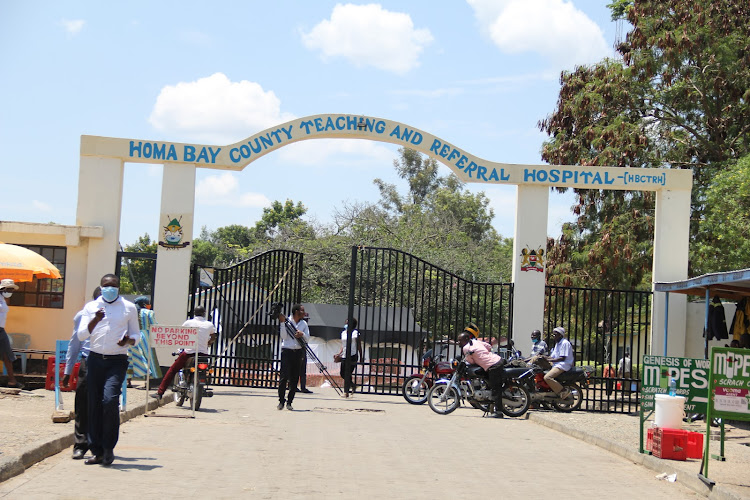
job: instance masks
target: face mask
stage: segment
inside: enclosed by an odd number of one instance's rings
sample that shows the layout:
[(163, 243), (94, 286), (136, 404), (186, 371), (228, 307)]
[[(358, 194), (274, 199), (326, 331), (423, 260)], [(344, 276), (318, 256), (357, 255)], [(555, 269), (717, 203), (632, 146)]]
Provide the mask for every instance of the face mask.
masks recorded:
[(12, 296), (12, 292), (2, 292), (3, 297), (6, 298), (10, 298)]
[(112, 302), (118, 298), (119, 292), (119, 287), (102, 287), (101, 290), (102, 298), (107, 302)]
[(541, 340), (537, 338), (536, 338), (532, 338), (532, 342), (535, 344), (536, 344)]

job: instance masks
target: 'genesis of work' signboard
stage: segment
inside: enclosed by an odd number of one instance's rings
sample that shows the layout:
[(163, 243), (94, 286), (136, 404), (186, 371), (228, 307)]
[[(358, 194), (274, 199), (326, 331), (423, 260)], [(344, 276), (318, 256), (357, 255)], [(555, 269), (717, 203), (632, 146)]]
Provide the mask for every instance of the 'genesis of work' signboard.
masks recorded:
[(152, 325), (150, 329), (152, 347), (159, 348), (169, 348), (176, 349), (180, 348), (189, 349), (195, 349), (198, 331), (198, 327), (171, 326), (166, 325)]
[(668, 394), (670, 379), (674, 378), (676, 382), (676, 395), (686, 397), (685, 413), (706, 413), (708, 400), (709, 370), (709, 360), (704, 359), (656, 356), (648, 355), (643, 357), (643, 367), (641, 397), (642, 411), (654, 411), (654, 394)]

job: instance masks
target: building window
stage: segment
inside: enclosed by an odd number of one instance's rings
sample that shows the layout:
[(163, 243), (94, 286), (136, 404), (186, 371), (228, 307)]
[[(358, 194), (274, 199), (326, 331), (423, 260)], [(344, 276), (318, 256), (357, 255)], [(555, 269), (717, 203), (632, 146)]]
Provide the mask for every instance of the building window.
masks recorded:
[(51, 308), (64, 308), (64, 290), (67, 249), (63, 247), (31, 245), (18, 245), (29, 249), (43, 256), (58, 268), (61, 275), (60, 279), (34, 279), (30, 282), (16, 283), (19, 287), (8, 301), (11, 306)]

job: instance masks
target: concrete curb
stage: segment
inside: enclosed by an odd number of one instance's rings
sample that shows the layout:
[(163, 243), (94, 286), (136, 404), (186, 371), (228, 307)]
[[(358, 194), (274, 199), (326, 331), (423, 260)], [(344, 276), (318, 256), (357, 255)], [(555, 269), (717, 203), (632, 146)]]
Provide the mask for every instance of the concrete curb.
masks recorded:
[[(22, 474), (28, 468), (35, 464), (72, 446), (75, 441), (74, 433), (70, 432), (52, 440), (34, 444), (23, 450), (15, 456), (0, 458), (0, 482), (3, 482), (15, 476)], [(164, 394), (160, 402), (155, 399), (120, 413), (120, 420), (121, 424), (135, 417), (174, 401), (174, 393)]]
[(745, 496), (739, 495), (717, 484), (710, 488), (698, 478), (697, 472), (690, 473), (682, 468), (675, 467), (675, 462), (665, 460), (646, 454), (642, 454), (636, 449), (631, 449), (620, 444), (570, 428), (553, 420), (541, 417), (533, 413), (529, 413), (529, 420), (588, 443), (597, 446), (647, 468), (660, 473), (677, 474), (677, 480), (686, 487), (712, 500), (748, 500)]

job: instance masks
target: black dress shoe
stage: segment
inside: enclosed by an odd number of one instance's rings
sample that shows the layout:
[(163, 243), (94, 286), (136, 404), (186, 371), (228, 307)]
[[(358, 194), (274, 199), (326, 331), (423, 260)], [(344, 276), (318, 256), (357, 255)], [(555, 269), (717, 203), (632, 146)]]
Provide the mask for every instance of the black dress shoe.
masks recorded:
[(85, 464), (87, 465), (91, 465), (102, 464), (103, 462), (103, 457), (100, 455), (96, 455), (92, 457), (89, 457), (91, 458), (85, 460)]
[(84, 458), (86, 451), (87, 450), (81, 449), (74, 449), (72, 457), (75, 460), (79, 460)]
[(104, 452), (102, 459), (102, 463), (104, 466), (108, 466), (112, 464), (115, 458), (114, 454), (112, 450), (109, 450)]
[(306, 388), (303, 389), (302, 388), (299, 392), (308, 394), (312, 394), (314, 392)]

